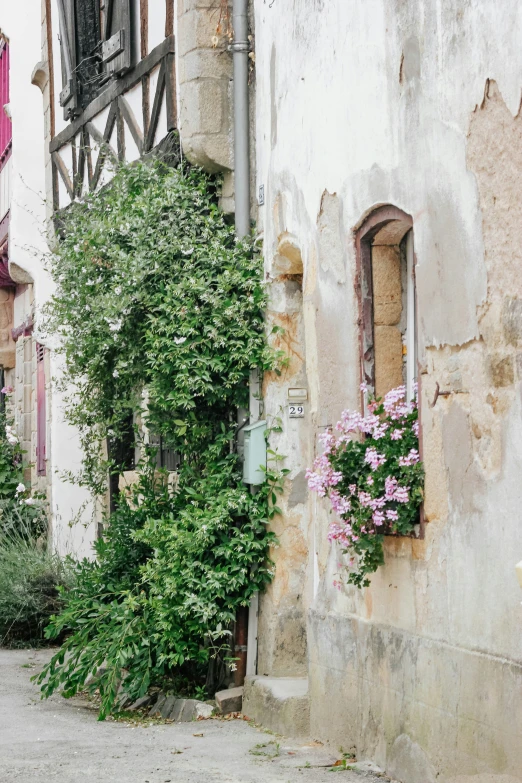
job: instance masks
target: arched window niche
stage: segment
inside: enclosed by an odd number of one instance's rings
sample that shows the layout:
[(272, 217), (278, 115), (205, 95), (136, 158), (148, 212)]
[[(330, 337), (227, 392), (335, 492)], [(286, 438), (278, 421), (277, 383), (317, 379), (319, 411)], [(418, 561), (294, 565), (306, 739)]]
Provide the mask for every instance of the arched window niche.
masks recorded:
[(361, 376), (371, 392), (382, 398), (390, 389), (405, 384), (408, 398), (412, 399), (417, 373), (415, 267), (412, 217), (399, 209), (389, 205), (375, 208), (364, 220), (355, 233), (359, 284), (360, 314)]

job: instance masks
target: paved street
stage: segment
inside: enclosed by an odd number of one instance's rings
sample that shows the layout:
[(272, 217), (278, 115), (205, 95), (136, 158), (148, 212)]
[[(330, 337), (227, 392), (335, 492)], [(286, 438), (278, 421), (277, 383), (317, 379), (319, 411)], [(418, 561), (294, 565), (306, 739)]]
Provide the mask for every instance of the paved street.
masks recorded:
[[(22, 651), (0, 650), (0, 783), (45, 783), (56, 780), (62, 783), (82, 783), (89, 780), (98, 783), (284, 783), (333, 783), (329, 766), (340, 754), (317, 743), (306, 746), (270, 735), (240, 720), (211, 720), (181, 724), (132, 725), (115, 721), (97, 722), (95, 709), (83, 699), (66, 700), (57, 695), (46, 701), (40, 701), (38, 690), (30, 680), (49, 656), (49, 651)], [(382, 779), (360, 772), (342, 771), (340, 781), (347, 783), (366, 781), (372, 783)]]

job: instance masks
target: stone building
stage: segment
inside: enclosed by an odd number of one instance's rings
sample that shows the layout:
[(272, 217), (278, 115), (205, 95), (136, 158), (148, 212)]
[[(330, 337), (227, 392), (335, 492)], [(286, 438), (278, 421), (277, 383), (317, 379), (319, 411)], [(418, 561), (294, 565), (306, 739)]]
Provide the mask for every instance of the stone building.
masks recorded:
[[(176, 129), (188, 159), (224, 176), (222, 207), (237, 216), (241, 192), (234, 149), (251, 152), (251, 217), (263, 241), (266, 277), (270, 287), (269, 323), (284, 328), (278, 338), (290, 361), (282, 376), (265, 376), (260, 406), (253, 379), (251, 420), (282, 415), (282, 433), (271, 435), (271, 445), (285, 456), (290, 473), (275, 523), (280, 545), (274, 552), (275, 580), (250, 613), (248, 670), (244, 712), (286, 734), (299, 734), (339, 745), (404, 783), (516, 783), (522, 781), (522, 608), (513, 565), (522, 557), (522, 208), (518, 191), (522, 174), (521, 73), (522, 9), (515, 0), (443, 3), (442, 0), (250, 0), (250, 35), (233, 42), (231, 51), (249, 58), (250, 126), (234, 135), (233, 57), (228, 48), (233, 32), (230, 6), (224, 0), (43, 0), (41, 20), (36, 12), (18, 19), (13, 9), (1, 12), (2, 30), (9, 39), (12, 129), (9, 237), (0, 214), (2, 258), (8, 257), (7, 278), (0, 278), (0, 359), (14, 396), (21, 440), (27, 444), (35, 465), (31, 480), (51, 497), (54, 542), (63, 551), (88, 552), (96, 532), (88, 498), (62, 479), (63, 470), (80, 463), (76, 433), (63, 420), (63, 405), (52, 380), (60, 373), (52, 347), (39, 340), (39, 314), (52, 289), (42, 261), (46, 253), (46, 220), (91, 189), (111, 180), (111, 159), (134, 160), (164, 148)], [(342, 557), (326, 538), (331, 516), (324, 501), (308, 492), (305, 472), (318, 452), (318, 436), (337, 421), (344, 408), (360, 408), (360, 381), (367, 377), (379, 395), (402, 381), (419, 384), (422, 456), (426, 470), (424, 517), (415, 537), (385, 539), (385, 561), (369, 588), (334, 587)], [(45, 401), (45, 473), (38, 472), (38, 399)], [(305, 415), (290, 419), (289, 404), (298, 398)], [(79, 514), (86, 524), (67, 526)]]
[[(521, 72), (518, 53), (522, 36), (522, 13), (519, 3), (471, 3), (297, 0), (292, 3), (255, 1), (257, 223), (263, 239), (267, 278), (272, 289), (270, 320), (286, 329), (280, 340), (292, 359), (284, 377), (264, 379), (265, 416), (283, 411), (283, 433), (271, 437), (291, 472), (276, 529), (279, 536), (274, 582), (259, 603), (257, 678), (247, 684), (244, 712), (281, 732), (298, 730), (374, 761), (391, 776), (407, 783), (522, 780), (522, 608), (514, 567), (522, 552), (520, 472), (522, 468), (522, 328), (519, 183), (522, 173)], [(359, 385), (363, 377), (373, 378), (379, 394), (404, 380), (419, 382), (422, 455), (426, 471), (424, 523), (416, 538), (386, 538), (384, 564), (367, 589), (335, 588), (341, 555), (326, 539), (331, 516), (326, 502), (308, 492), (304, 473), (318, 451), (318, 435), (337, 422), (343, 408), (361, 409)], [(289, 389), (303, 389), (305, 418), (289, 418)]]

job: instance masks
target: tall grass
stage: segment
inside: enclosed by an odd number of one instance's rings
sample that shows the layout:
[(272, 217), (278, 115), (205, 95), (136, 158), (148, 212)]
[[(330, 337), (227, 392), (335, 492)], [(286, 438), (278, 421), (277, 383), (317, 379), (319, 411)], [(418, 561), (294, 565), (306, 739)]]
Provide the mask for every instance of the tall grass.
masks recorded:
[(2, 523), (11, 523), (0, 528), (0, 646), (18, 646), (25, 643), (36, 644), (43, 642), (45, 627), (51, 615), (60, 610), (60, 599), (58, 586), (68, 581), (68, 569), (63, 560), (48, 548), (44, 537), (35, 538), (33, 526), (21, 516), (17, 519), (2, 519)]

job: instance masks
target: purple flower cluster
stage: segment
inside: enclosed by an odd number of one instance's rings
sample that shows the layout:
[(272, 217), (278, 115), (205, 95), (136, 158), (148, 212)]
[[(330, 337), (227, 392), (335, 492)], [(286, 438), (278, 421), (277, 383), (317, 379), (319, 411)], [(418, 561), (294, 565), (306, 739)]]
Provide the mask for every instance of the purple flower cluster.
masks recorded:
[[(419, 450), (411, 445), (418, 442), (418, 421), (411, 414), (416, 412), (416, 401), (407, 402), (405, 386), (401, 386), (390, 391), (382, 401), (369, 401), (365, 416), (356, 411), (344, 410), (335, 428), (338, 434), (329, 431), (319, 437), (324, 452), (315, 460), (313, 468), (306, 472), (309, 487), (321, 497), (328, 495), (335, 518), (330, 527), (328, 537), (330, 541), (337, 541), (346, 549), (353, 548), (362, 537), (375, 535), (384, 529), (393, 530), (400, 517), (401, 511), (411, 500), (411, 488), (407, 480), (408, 472), (403, 470), (420, 462)], [(351, 476), (339, 469), (344, 452), (349, 448), (352, 443), (352, 453), (360, 455), (361, 463), (350, 483)], [(366, 393), (367, 389), (363, 383), (361, 390)], [(367, 442), (366, 449), (360, 447)]]
[(315, 460), (313, 470), (307, 470), (306, 475), (309, 488), (317, 492), (320, 497), (325, 496), (330, 488), (339, 483), (342, 479), (342, 472), (334, 471), (328, 458), (328, 453), (324, 453)]
[(407, 456), (403, 456), (399, 457), (399, 465), (403, 467), (414, 465), (420, 461), (420, 456), (418, 450), (413, 448), (410, 451)]

